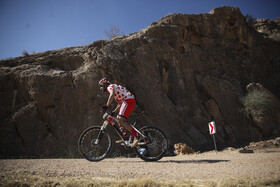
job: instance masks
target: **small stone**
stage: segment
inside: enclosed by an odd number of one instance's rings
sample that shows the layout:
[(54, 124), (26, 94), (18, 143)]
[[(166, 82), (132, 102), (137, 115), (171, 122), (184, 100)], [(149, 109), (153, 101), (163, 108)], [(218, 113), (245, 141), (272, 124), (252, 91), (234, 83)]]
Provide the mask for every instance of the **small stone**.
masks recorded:
[(239, 153), (254, 153), (254, 151), (249, 149), (247, 149), (243, 148), (239, 150)]

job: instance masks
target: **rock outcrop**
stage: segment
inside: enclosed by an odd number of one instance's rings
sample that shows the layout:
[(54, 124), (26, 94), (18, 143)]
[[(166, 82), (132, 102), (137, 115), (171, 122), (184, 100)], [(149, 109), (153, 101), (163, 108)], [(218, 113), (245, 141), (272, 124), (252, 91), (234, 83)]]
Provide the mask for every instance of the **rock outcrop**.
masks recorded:
[(266, 38), (269, 38), (273, 40), (280, 41), (280, 18), (274, 20), (264, 19), (258, 19), (252, 22), (252, 26), (260, 33)]
[[(90, 125), (101, 125), (102, 117), (100, 106), (105, 103), (108, 95), (101, 93), (97, 85), (100, 78), (107, 77), (114, 83), (118, 83), (126, 86), (135, 94), (138, 110), (144, 110), (148, 113), (141, 118), (139, 125), (153, 125), (159, 127), (167, 134), (170, 144), (185, 142), (196, 151), (213, 149), (213, 143), (208, 131), (208, 122), (214, 118), (217, 128), (216, 140), (218, 147), (231, 146), (240, 146), (260, 137), (260, 132), (256, 129), (253, 121), (241, 112), (242, 105), (239, 98), (246, 94), (246, 86), (252, 82), (260, 82), (279, 98), (280, 94), (280, 65), (280, 47), (279, 42), (266, 39), (254, 29), (247, 25), (244, 17), (238, 8), (230, 7), (220, 7), (212, 10), (208, 13), (195, 15), (175, 14), (167, 16), (136, 33), (127, 35), (108, 41), (104, 40), (95, 42), (87, 46), (67, 48), (0, 61), (0, 155), (5, 156), (15, 156), (24, 155), (37, 157), (42, 156), (78, 156), (77, 141), (82, 131)], [(279, 135), (279, 130), (273, 132)]]

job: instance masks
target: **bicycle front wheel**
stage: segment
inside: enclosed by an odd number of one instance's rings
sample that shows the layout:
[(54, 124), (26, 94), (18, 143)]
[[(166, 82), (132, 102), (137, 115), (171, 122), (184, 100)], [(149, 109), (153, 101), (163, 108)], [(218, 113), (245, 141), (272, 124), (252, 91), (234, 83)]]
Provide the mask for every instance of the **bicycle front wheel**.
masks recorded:
[[(143, 140), (138, 143), (139, 147), (135, 147), (135, 151), (138, 156), (142, 159), (146, 161), (156, 161), (162, 158), (165, 154), (167, 150), (168, 145), (168, 141), (166, 136), (164, 132), (159, 129), (155, 127), (149, 126), (148, 126), (141, 128), (140, 131), (142, 133), (146, 136), (146, 139)], [(145, 153), (142, 152), (143, 148), (145, 151)]]
[(97, 126), (92, 126), (85, 130), (81, 135), (78, 142), (78, 148), (81, 155), (86, 159), (90, 161), (99, 161), (103, 159), (108, 155), (110, 151), (112, 146), (112, 142), (110, 134), (108, 134), (105, 130), (105, 129), (101, 131), (101, 127)]

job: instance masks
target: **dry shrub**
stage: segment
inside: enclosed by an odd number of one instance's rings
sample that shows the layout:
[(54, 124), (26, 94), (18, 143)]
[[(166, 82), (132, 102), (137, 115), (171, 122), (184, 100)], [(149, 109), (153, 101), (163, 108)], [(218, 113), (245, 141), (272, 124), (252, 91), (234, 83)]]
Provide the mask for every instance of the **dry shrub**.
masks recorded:
[(107, 178), (102, 178), (96, 177), (92, 178), (82, 177), (49, 177), (27, 174), (10, 174), (5, 176), (1, 176), (0, 181), (0, 186), (51, 186), (60, 186), (75, 187), (77, 186), (92, 187), (90, 186), (99, 187), (109, 186), (114, 187), (165, 187), (198, 186), (210, 186), (214, 187), (235, 186), (280, 186), (280, 178), (231, 178), (209, 179), (191, 179), (171, 180), (167, 180), (148, 178), (123, 179)]
[(22, 52), (23, 56), (29, 56), (29, 53), (25, 50)]
[(262, 121), (264, 117), (265, 118), (270, 117), (270, 115), (274, 112), (275, 108), (275, 103), (274, 105), (273, 99), (269, 93), (265, 91), (256, 90), (251, 92), (250, 92), (244, 97), (241, 100), (244, 107), (245, 112), (249, 117), (250, 115), (257, 121)]
[(110, 31), (105, 31), (106, 34), (109, 40), (111, 40), (117, 37), (124, 35), (123, 31), (122, 33), (119, 26), (117, 26), (111, 25)]

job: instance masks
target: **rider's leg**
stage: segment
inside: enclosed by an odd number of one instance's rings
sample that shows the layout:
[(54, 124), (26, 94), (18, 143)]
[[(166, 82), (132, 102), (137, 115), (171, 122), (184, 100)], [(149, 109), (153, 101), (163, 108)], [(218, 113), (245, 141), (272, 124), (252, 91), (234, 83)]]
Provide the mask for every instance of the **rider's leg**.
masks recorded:
[(121, 116), (118, 115), (117, 118), (119, 121), (119, 125), (125, 128), (126, 130), (131, 131), (132, 129), (131, 125), (127, 123), (127, 119), (125, 117)]
[[(127, 130), (130, 131), (132, 137), (133, 136), (134, 138), (134, 142), (133, 140), (132, 147), (133, 147), (137, 146), (139, 141), (140, 141), (144, 138), (143, 137), (139, 138), (138, 135), (138, 134), (135, 130), (131, 125), (127, 123), (127, 121), (125, 117), (117, 115), (119, 116), (117, 117), (119, 120), (119, 125), (123, 127)], [(117, 143), (122, 142), (124, 141), (121, 140), (119, 141), (117, 141)]]
[(125, 117), (121, 116), (120, 117), (118, 114), (117, 119), (119, 119), (119, 125), (123, 127), (127, 130), (131, 132), (131, 134), (133, 137), (137, 137), (137, 132), (133, 129), (131, 125), (127, 123), (127, 119)]
[(119, 113), (117, 118), (119, 119), (119, 124), (125, 128), (126, 130), (130, 131), (132, 136), (135, 137), (137, 137), (137, 133), (134, 128), (133, 129), (131, 125), (127, 123), (127, 119), (133, 109), (135, 108), (136, 104), (135, 100), (133, 99), (129, 99), (124, 101), (123, 102), (120, 108)]

